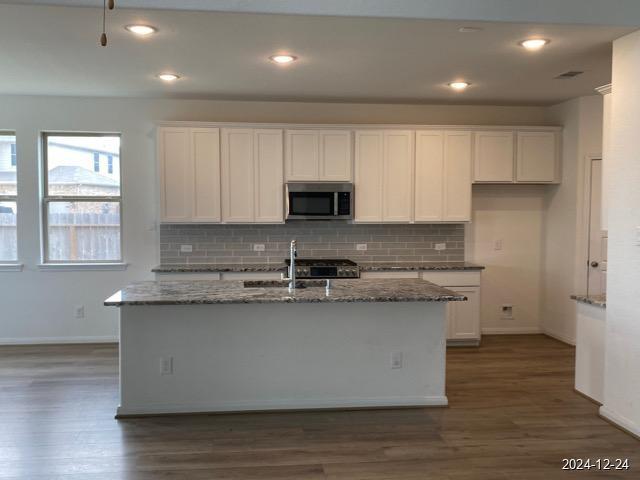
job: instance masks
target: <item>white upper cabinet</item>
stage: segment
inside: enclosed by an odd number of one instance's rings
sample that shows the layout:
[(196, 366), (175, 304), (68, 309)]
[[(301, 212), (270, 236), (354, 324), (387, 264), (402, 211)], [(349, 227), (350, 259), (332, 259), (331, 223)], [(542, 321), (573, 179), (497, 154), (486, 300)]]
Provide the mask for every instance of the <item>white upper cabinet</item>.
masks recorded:
[(417, 131), (416, 136), (415, 179), (415, 214), (414, 218), (416, 222), (457, 221), (469, 221), (471, 217), (471, 158), (472, 154), (471, 133), (463, 131)]
[(372, 131), (358, 131), (355, 135), (355, 209), (354, 220), (358, 222), (382, 222), (382, 205), (383, 151), (384, 135), (382, 131)]
[(517, 154), (516, 177), (516, 182), (547, 183), (551, 183), (557, 180), (557, 136), (555, 132), (531, 132), (521, 131), (517, 133)]
[(462, 131), (451, 131), (444, 134), (445, 147), (443, 184), (444, 190), (443, 221), (453, 221), (458, 222), (471, 220), (471, 211), (472, 181), (471, 175), (472, 165), (471, 159), (472, 153), (471, 133)]
[(412, 221), (414, 161), (414, 131), (391, 130), (384, 133), (383, 192), (383, 221), (408, 223)]
[(412, 222), (414, 145), (414, 132), (405, 130), (388, 130), (384, 131), (356, 131), (355, 222), (394, 222), (407, 223)]
[(514, 181), (514, 134), (510, 131), (506, 132), (502, 131), (477, 131), (475, 135), (474, 182), (509, 183)]
[(416, 131), (415, 188), (415, 222), (433, 222), (442, 221), (443, 217), (444, 187), (444, 158), (445, 150), (444, 131)]
[(348, 182), (352, 181), (352, 132), (347, 130), (286, 130), (286, 181), (341, 181)]
[(284, 221), (283, 198), (282, 130), (229, 128), (222, 131), (222, 220), (226, 223), (280, 223)]
[(284, 221), (284, 192), (283, 169), (283, 136), (281, 130), (262, 129), (254, 131), (255, 179), (254, 218), (255, 222), (279, 223)]
[(220, 162), (219, 129), (215, 128), (200, 129), (196, 128), (166, 127), (158, 129), (158, 146), (161, 200), (161, 221), (168, 223), (191, 222), (220, 222)]

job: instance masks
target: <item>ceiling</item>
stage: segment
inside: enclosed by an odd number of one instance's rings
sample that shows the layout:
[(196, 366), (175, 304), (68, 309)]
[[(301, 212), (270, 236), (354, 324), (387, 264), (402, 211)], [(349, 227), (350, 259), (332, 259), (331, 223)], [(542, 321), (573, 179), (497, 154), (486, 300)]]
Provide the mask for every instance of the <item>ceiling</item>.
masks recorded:
[[(108, 14), (109, 47), (98, 47), (101, 9), (91, 8), (16, 5), (0, 5), (1, 94), (162, 97), (175, 98), (411, 103), (512, 104), (551, 104), (592, 92), (595, 87), (610, 82), (611, 41), (635, 29), (627, 27), (472, 22), (483, 31), (463, 34), (457, 30), (469, 22), (433, 20), (339, 17), (156, 10), (117, 9)], [(159, 33), (141, 40), (124, 30), (124, 25), (139, 22), (157, 25)], [(529, 53), (516, 44), (532, 34), (553, 40), (542, 52)], [(270, 54), (292, 52), (300, 60), (284, 68), (268, 61)], [(175, 71), (184, 77), (173, 84), (164, 84), (154, 76), (161, 71)], [(445, 83), (459, 79), (469, 80), (473, 85), (463, 93), (452, 92)], [(580, 70), (586, 73), (568, 81), (553, 78), (567, 70)]]

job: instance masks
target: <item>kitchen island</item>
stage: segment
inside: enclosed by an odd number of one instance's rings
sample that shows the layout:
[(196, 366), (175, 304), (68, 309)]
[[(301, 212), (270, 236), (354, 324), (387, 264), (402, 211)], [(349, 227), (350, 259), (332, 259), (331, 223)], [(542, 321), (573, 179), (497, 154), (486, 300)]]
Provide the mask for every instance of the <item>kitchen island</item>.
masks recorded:
[(422, 280), (405, 280), (334, 280), (329, 289), (320, 281), (302, 281), (292, 292), (280, 281), (194, 281), (140, 282), (128, 286), (105, 301), (105, 305), (120, 307), (120, 404), (116, 416), (154, 414), (320, 408), (341, 408), (448, 405), (445, 390), (445, 302), (467, 300), (464, 296)]

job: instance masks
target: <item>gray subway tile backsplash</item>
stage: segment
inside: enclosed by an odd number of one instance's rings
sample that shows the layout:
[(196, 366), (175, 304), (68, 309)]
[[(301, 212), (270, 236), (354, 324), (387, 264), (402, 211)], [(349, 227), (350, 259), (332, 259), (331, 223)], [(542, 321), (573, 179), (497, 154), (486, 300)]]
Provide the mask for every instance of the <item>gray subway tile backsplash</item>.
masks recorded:
[[(377, 225), (353, 224), (331, 221), (315, 221), (311, 222), (295, 222), (282, 225), (197, 225), (163, 224), (160, 228), (160, 251), (162, 264), (215, 263), (280, 263), (289, 255), (289, 243), (293, 238), (298, 241), (299, 257), (330, 258), (350, 258), (356, 261), (398, 262), (407, 261), (464, 261), (464, 226), (460, 224), (423, 224), (405, 225), (395, 224)], [(255, 252), (252, 246), (257, 243), (265, 245), (265, 252)], [(192, 245), (193, 251), (189, 253), (180, 252), (180, 245)], [(435, 251), (435, 243), (446, 243), (447, 250)], [(367, 243), (367, 250), (356, 250), (356, 244)]]

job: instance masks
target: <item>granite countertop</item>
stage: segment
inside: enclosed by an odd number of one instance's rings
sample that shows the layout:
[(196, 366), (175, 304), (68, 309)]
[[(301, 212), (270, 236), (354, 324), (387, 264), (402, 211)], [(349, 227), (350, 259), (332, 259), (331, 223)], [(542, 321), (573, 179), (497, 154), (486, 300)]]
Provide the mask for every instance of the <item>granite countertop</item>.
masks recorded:
[[(286, 272), (287, 268), (284, 263), (274, 263), (270, 264), (171, 264), (159, 265), (151, 270), (156, 273), (200, 273), (239, 272)], [(387, 271), (451, 271), (474, 270), (481, 270), (486, 267), (468, 262), (362, 262), (358, 264), (362, 272)]]
[[(310, 286), (306, 288), (298, 288), (293, 292), (289, 292), (285, 282), (271, 281), (262, 282), (256, 281), (247, 282), (250, 288), (245, 287), (245, 281), (198, 280), (194, 281), (150, 281), (131, 284), (113, 295), (103, 303), (107, 306), (142, 305), (234, 304), (263, 303), (323, 303), (364, 302), (437, 302), (466, 301), (466, 297), (427, 281), (416, 279), (386, 280), (382, 283), (378, 280), (332, 280), (328, 294), (324, 286)], [(309, 282), (301, 281), (300, 284), (324, 285), (324, 282), (313, 281)]]
[(606, 308), (606, 295), (571, 295), (571, 298), (581, 303), (587, 304), (603, 308)]

